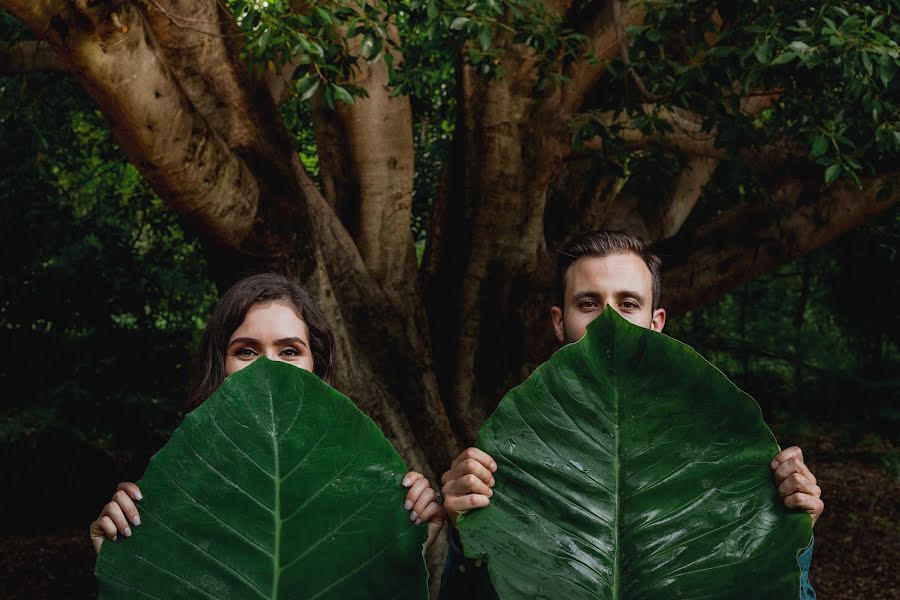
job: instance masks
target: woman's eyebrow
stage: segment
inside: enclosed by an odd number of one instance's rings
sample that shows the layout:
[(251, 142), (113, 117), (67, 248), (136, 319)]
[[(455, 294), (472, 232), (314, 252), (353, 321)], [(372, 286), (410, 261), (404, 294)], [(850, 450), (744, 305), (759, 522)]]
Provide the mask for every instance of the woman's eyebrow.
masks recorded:
[(308, 347), (308, 343), (299, 337), (286, 337), (288, 338), (283, 338), (276, 340), (275, 345), (279, 345), (287, 343), (298, 343)]
[(254, 338), (244, 337), (236, 338), (227, 344), (229, 347), (236, 344), (259, 344), (260, 340)]

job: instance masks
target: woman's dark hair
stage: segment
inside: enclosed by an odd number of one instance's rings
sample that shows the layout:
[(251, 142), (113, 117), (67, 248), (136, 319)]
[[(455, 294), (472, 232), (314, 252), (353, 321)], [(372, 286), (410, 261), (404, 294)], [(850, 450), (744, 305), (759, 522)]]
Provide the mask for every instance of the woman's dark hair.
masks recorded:
[(276, 302), (289, 306), (307, 324), (315, 374), (327, 381), (332, 370), (334, 343), (333, 336), (322, 312), (300, 285), (285, 276), (274, 273), (263, 273), (242, 279), (225, 292), (218, 301), (206, 326), (199, 351), (193, 386), (188, 398), (187, 409), (192, 410), (210, 397), (225, 379), (225, 359), (228, 343), (233, 333), (243, 322), (250, 309), (255, 305)]

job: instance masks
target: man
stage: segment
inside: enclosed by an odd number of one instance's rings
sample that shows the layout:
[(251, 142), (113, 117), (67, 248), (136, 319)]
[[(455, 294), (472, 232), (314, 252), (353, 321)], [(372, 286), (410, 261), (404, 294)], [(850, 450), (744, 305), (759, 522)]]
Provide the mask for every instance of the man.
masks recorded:
[[(660, 273), (661, 261), (636, 237), (620, 232), (598, 230), (583, 235), (561, 249), (558, 260), (557, 281), (559, 305), (551, 307), (551, 319), (557, 339), (562, 344), (578, 341), (585, 333), (587, 327), (608, 305), (631, 323), (660, 332), (665, 325), (666, 311), (659, 306), (661, 282)], [(489, 505), (497, 465), (491, 457), (477, 448), (469, 448), (461, 453), (442, 477), (444, 506), (451, 523), (451, 546), (441, 587), (441, 598), (483, 598), (496, 597), (484, 567), (478, 563), (464, 559), (455, 525), (459, 514)], [(808, 510), (814, 524), (825, 508), (816, 479), (806, 466), (800, 448), (792, 447), (778, 452), (771, 464), (779, 494), (787, 508)], [(803, 599), (816, 597), (808, 581), (808, 570), (813, 548), (811, 543), (798, 560), (802, 568)]]

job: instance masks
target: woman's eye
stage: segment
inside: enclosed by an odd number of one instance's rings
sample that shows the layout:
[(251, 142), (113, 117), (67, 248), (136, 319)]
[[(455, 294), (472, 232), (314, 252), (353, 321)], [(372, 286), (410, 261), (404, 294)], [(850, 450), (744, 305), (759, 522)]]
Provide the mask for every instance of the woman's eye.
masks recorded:
[(285, 356), (296, 357), (301, 356), (301, 355), (300, 351), (295, 348), (291, 347), (283, 349), (281, 353), (281, 354)]
[(250, 358), (251, 357), (256, 356), (256, 353), (253, 349), (246, 347), (238, 349), (235, 353), (235, 356), (246, 358)]

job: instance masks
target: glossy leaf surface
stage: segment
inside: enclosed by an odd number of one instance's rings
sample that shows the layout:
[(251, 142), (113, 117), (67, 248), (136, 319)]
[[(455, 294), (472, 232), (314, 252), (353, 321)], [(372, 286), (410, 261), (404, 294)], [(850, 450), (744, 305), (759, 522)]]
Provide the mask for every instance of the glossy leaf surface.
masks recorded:
[(212, 397), (188, 415), (167, 444), (153, 457), (140, 484), (144, 499), (138, 504), (142, 521), (132, 537), (104, 544), (96, 568), (102, 598), (374, 598), (425, 598), (427, 576), (421, 549), (427, 535), (426, 526), (414, 527), (402, 507), (406, 491), (399, 483), (406, 471), (404, 463), (376, 425), (346, 398), (313, 375), (293, 366), (261, 359), (228, 378)]
[(480, 433), (477, 445), (498, 462), (491, 506), (461, 516), (459, 524), (467, 557), (486, 559), (493, 583), (501, 598), (798, 598), (800, 571), (795, 557), (811, 540), (810, 518), (806, 513), (791, 513), (781, 506), (769, 464), (779, 450), (757, 404), (690, 348), (666, 336), (630, 324), (610, 309), (591, 323), (584, 339), (564, 347), (503, 399)]

